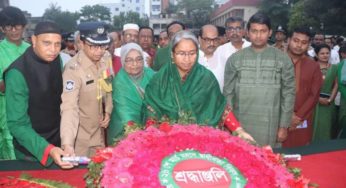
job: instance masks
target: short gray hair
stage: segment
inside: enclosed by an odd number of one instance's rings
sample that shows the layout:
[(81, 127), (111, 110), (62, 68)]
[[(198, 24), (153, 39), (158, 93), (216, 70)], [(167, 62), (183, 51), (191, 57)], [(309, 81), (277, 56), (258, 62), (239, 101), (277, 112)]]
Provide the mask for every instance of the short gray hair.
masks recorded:
[(133, 43), (131, 42), (126, 44), (121, 47), (121, 54), (120, 52), (121, 58), (121, 63), (123, 67), (125, 64), (125, 60), (128, 54), (131, 50), (135, 50), (138, 51), (143, 58), (144, 60), (144, 56), (142, 48), (138, 45), (139, 44)]
[(189, 31), (184, 30), (177, 32), (174, 36), (172, 40), (172, 51), (173, 53), (175, 49), (179, 42), (183, 39), (191, 40), (194, 44), (195, 45), (197, 50), (198, 50), (198, 48), (199, 44), (197, 39), (195, 35), (191, 32)]

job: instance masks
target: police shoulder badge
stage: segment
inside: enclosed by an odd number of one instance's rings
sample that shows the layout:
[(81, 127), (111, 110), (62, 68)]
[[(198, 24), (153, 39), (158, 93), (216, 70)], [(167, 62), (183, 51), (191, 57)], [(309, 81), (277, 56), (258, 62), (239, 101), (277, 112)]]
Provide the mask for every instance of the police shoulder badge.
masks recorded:
[(74, 81), (70, 80), (67, 80), (66, 83), (65, 89), (68, 91), (72, 91), (74, 88)]

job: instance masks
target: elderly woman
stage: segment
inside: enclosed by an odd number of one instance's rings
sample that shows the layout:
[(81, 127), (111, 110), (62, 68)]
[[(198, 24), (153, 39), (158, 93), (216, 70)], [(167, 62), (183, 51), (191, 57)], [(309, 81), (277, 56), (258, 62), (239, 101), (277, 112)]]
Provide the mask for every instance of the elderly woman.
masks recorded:
[(190, 31), (179, 31), (174, 37), (172, 41), (171, 56), (171, 62), (165, 64), (149, 83), (147, 87), (143, 103), (143, 109), (144, 120), (147, 126), (165, 121), (172, 123), (188, 124), (195, 123), (202, 125), (217, 126), (221, 128), (225, 126), (232, 131), (236, 131), (239, 135), (253, 141), (253, 138), (240, 127), (227, 104), (225, 97), (221, 94), (218, 83), (213, 73), (205, 68), (197, 62), (198, 42), (195, 36)]
[(115, 139), (122, 136), (124, 130), (124, 126), (130, 121), (141, 123), (141, 110), (142, 102), (144, 95), (145, 88), (151, 78), (155, 73), (149, 68), (144, 67), (144, 58), (142, 48), (137, 44), (133, 43), (129, 43), (121, 47), (121, 58), (122, 68), (114, 79), (112, 84), (113, 90), (113, 104), (114, 108), (112, 113), (111, 120), (107, 133), (107, 140), (108, 145), (113, 144)]
[(313, 124), (313, 142), (327, 140), (331, 139), (331, 135), (334, 127), (333, 126), (336, 122), (336, 108), (334, 104), (334, 100), (336, 96), (338, 88), (337, 81), (337, 65), (332, 65), (328, 63), (330, 56), (330, 47), (325, 44), (321, 44), (323, 45), (316, 46), (315, 49), (317, 63), (320, 65), (320, 69), (322, 73), (323, 84), (321, 88), (319, 102), (315, 109)]

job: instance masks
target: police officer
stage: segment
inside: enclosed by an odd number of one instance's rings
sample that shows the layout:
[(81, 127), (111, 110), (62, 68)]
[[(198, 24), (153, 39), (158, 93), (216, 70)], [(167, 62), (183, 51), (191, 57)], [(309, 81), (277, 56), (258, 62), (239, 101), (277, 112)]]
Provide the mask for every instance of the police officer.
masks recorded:
[(92, 156), (96, 150), (105, 146), (104, 133), (104, 129), (108, 127), (110, 116), (112, 110), (111, 87), (111, 81), (113, 73), (112, 66), (111, 57), (107, 50), (110, 40), (106, 31), (106, 25), (102, 22), (86, 22), (79, 25), (81, 43), (83, 47), (67, 64), (63, 73), (63, 88), (61, 110), (61, 144), (64, 151), (72, 155), (87, 156)]
[(72, 58), (76, 53), (75, 47), (74, 42), (75, 44), (74, 37), (74, 33), (70, 32), (71, 33), (66, 33), (62, 35), (64, 40), (65, 47), (62, 51), (62, 52), (67, 54), (71, 56)]
[(286, 34), (287, 33), (285, 28), (283, 26), (279, 25), (276, 29), (275, 36), (275, 44), (273, 46), (285, 52), (287, 51)]

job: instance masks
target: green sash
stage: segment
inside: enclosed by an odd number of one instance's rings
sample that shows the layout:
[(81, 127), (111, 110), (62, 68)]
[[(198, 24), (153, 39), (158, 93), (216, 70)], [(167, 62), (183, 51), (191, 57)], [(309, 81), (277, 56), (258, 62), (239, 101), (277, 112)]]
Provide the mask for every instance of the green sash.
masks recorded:
[(178, 123), (182, 124), (195, 123), (214, 126), (218, 124), (226, 106), (226, 98), (221, 94), (218, 83), (213, 73), (208, 70), (197, 62), (198, 57), (193, 67), (187, 76), (186, 80), (182, 82), (176, 65), (172, 63), (172, 58), (167, 62), (153, 78), (147, 86), (143, 103), (143, 118), (145, 122), (148, 118), (153, 118), (160, 121), (169, 121), (172, 123)]
[(114, 79), (112, 83), (113, 93), (112, 92), (113, 105), (114, 107), (112, 113), (110, 124), (107, 132), (107, 136), (108, 144), (113, 144), (115, 138), (119, 137), (123, 134), (124, 126), (128, 121), (132, 121), (137, 123), (141, 123), (141, 112), (142, 102), (144, 95), (144, 91), (147, 84), (154, 74), (154, 72), (149, 68), (144, 68), (143, 73), (141, 78), (137, 80), (133, 80), (126, 72), (123, 68), (122, 68)]

